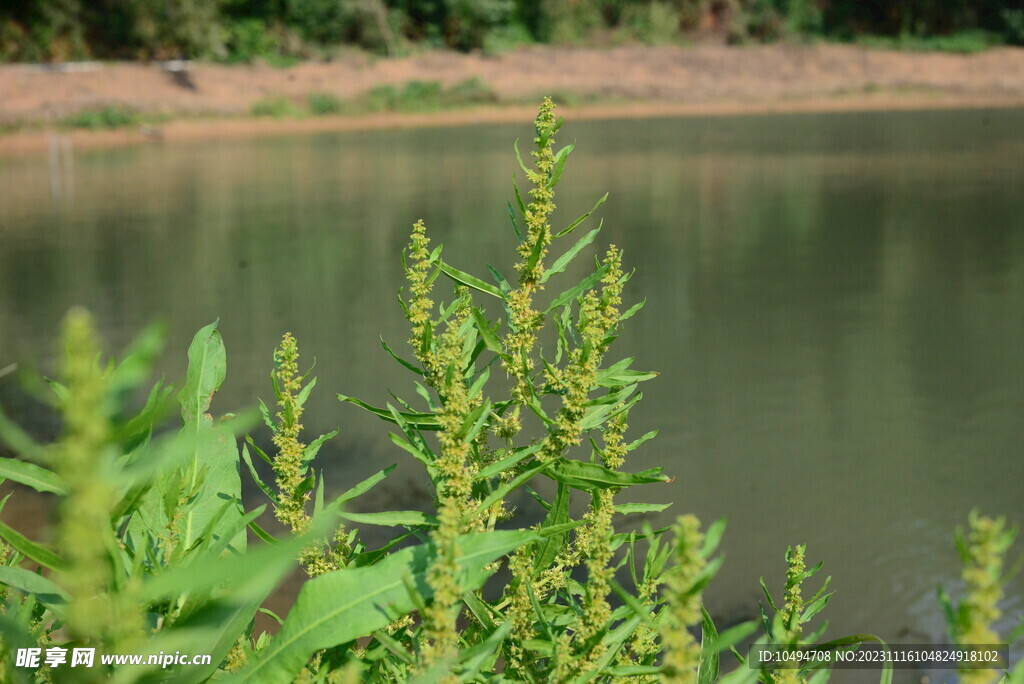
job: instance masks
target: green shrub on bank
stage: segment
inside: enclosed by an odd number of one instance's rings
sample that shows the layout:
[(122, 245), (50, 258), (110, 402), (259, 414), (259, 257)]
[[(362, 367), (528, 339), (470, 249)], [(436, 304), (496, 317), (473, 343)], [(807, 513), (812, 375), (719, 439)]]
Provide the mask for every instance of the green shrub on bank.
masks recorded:
[(311, 93), (307, 99), (307, 104), (309, 109), (312, 114), (319, 116), (338, 114), (342, 113), (344, 109), (344, 102), (338, 97), (328, 93)]
[[(828, 670), (750, 668), (737, 648), (741, 643), (842, 649), (876, 638), (862, 635), (821, 643), (824, 626), (810, 627), (829, 601), (828, 579), (813, 593), (805, 588), (822, 566), (808, 567), (803, 545), (786, 550), (786, 584), (773, 594), (766, 586), (762, 619), (718, 630), (701, 599), (723, 561), (716, 553), (725, 523), (702, 526), (693, 515), (681, 515), (671, 527), (654, 529), (641, 518), (669, 505), (630, 502), (631, 488), (667, 482), (663, 468), (636, 471), (629, 454), (656, 434), (629, 435), (629, 419), (642, 397), (639, 386), (658, 375), (615, 355), (615, 338), (644, 302), (630, 292), (631, 270), (614, 244), (590, 252), (602, 229), (590, 219), (606, 198), (571, 223), (552, 224), (555, 194), (575, 145), (555, 146), (561, 123), (546, 99), (536, 122), (532, 165), (518, 159), (529, 188), (514, 187), (508, 213), (515, 247), (511, 266), (474, 276), (448, 261), (422, 222), (415, 223), (403, 258), (407, 287), (398, 300), (409, 324), (408, 349), (383, 343), (383, 351), (410, 373), (411, 385), (380, 407), (343, 394), (337, 397), (386, 421), (397, 455), (420, 463), (433, 486), (433, 510), (359, 513), (350, 504), (387, 477), (393, 465), (331, 497), (318, 452), (335, 433), (311, 437), (302, 432), (304, 406), (318, 381), (302, 368), (297, 340), (286, 333), (273, 356), (272, 402), (258, 406), (274, 447), (269, 454), (243, 434), (256, 416), (227, 417), (213, 405), (227, 370), (226, 349), (214, 322), (193, 337), (183, 389), (176, 393), (161, 382), (144, 391), (161, 339), (153, 330), (141, 335), (122, 361), (105, 363), (91, 317), (78, 308), (68, 314), (61, 337), (59, 373), (49, 384), (64, 427), (57, 442), (40, 445), (0, 414), (0, 438), (22, 457), (0, 459), (0, 476), (58, 497), (53, 544), (39, 543), (0, 523), (0, 632), (4, 681), (223, 681), (266, 684), (294, 682), (728, 682), (825, 682)], [(964, 550), (966, 593), (958, 612), (956, 639), (991, 638), (1003, 556), (1011, 538), (1000, 523), (974, 516)], [(209, 664), (170, 667), (125, 665), (73, 670), (64, 664), (17, 664), (19, 649), (96, 648), (100, 654), (210, 654)], [(270, 592), (297, 567), (308, 577), (274, 635), (256, 632), (254, 619)], [(390, 541), (371, 549), (359, 531), (370, 525), (395, 530)], [(268, 503), (248, 509), (242, 498), (242, 472)], [(178, 430), (167, 430), (163, 418), (173, 411), (181, 415)], [(994, 681), (995, 671), (976, 674), (976, 684)], [(1017, 666), (1011, 682), (1024, 683), (1024, 666)], [(139, 410), (131, 399), (142, 390), (147, 398)]]
[(840, 0), (468, 0), (285, 0), (270, 2), (174, 0), (87, 2), (83, 0), (18, 0), (0, 14), (0, 61), (58, 61), (92, 59), (195, 59), (236, 62), (258, 59), (284, 65), (297, 58), (332, 57), (342, 45), (393, 56), (424, 48), (499, 51), (534, 42), (606, 44), (630, 39), (653, 44), (685, 41), (710, 35), (736, 42), (819, 39), (848, 40), (874, 36), (889, 40), (922, 39), (919, 49), (947, 49), (946, 38), (983, 31), (997, 41), (1012, 44), (1024, 43), (1024, 11), (1019, 2), (1004, 3), (993, 0), (959, 0), (955, 2), (927, 2)]

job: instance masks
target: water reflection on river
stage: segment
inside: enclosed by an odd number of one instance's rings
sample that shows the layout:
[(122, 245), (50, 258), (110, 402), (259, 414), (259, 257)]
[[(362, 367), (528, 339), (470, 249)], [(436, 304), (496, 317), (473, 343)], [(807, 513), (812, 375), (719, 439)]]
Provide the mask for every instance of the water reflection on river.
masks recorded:
[[(676, 480), (639, 496), (676, 503), (669, 513), (694, 511), (706, 521), (727, 516), (726, 565), (707, 596), (709, 609), (728, 620), (754, 615), (760, 575), (779, 586), (786, 544), (807, 542), (811, 559), (823, 559), (838, 591), (829, 607), (832, 635), (869, 631), (896, 642), (942, 639), (944, 625), (933, 593), (939, 581), (956, 588), (957, 563), (951, 532), (973, 506), (1024, 523), (1024, 182), (1024, 111), (973, 111), (567, 123), (561, 138), (578, 141), (558, 196), (559, 223), (570, 221), (608, 190), (603, 240), (618, 243), (637, 272), (629, 291), (648, 305), (626, 328), (615, 353), (662, 372), (630, 419), (636, 435), (657, 427), (661, 435), (633, 455), (634, 469), (663, 464)], [(267, 395), (270, 353), (283, 330), (295, 332), (308, 359), (317, 358), (318, 387), (305, 422), (312, 431), (341, 427), (328, 477), (339, 485), (405, 457), (390, 444), (384, 427), (333, 399), (338, 390), (383, 403), (386, 386), (412, 397), (410, 380), (379, 350), (378, 335), (400, 346), (407, 333), (393, 294), (401, 279), (397, 255), (415, 218), (424, 218), (451, 262), (470, 269), (509, 263), (514, 240), (504, 209), (515, 164), (510, 141), (532, 136), (525, 125), (361, 133), (91, 151), (0, 162), (0, 366), (50, 348), (59, 317), (74, 302), (96, 311), (108, 341), (117, 346), (158, 314), (171, 324), (166, 374), (181, 378), (185, 345), (196, 328), (219, 316), (229, 353), (229, 378), (218, 404), (225, 411)], [(397, 470), (395, 494), (414, 491), (415, 467)], [(1018, 578), (1008, 614), (1019, 613), (1024, 587)]]

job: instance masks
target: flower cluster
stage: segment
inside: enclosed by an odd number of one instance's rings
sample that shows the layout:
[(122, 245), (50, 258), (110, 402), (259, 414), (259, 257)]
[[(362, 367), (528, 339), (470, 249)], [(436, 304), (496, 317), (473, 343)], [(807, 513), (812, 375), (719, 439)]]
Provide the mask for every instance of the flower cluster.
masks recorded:
[(666, 571), (665, 581), (667, 592), (667, 614), (662, 624), (661, 635), (664, 652), (663, 673), (665, 681), (678, 682), (695, 682), (700, 656), (700, 648), (689, 631), (690, 627), (699, 623), (701, 618), (701, 594), (697, 583), (706, 566), (706, 561), (701, 552), (704, 540), (698, 519), (692, 515), (680, 516), (673, 528), (675, 539), (675, 565)]

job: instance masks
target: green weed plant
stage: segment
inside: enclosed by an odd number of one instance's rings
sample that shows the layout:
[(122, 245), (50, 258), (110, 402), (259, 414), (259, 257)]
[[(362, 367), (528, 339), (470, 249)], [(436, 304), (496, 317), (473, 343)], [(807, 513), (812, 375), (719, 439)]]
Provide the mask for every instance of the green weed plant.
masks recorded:
[[(396, 451), (422, 465), (433, 486), (435, 510), (361, 513), (353, 502), (387, 477), (393, 465), (335, 495), (317, 453), (336, 433), (308, 438), (302, 428), (304, 406), (318, 381), (302, 370), (296, 338), (286, 333), (272, 359), (273, 408), (260, 401), (258, 415), (217, 415), (212, 405), (226, 374), (226, 351), (215, 321), (197, 332), (188, 350), (188, 371), (179, 393), (160, 381), (148, 389), (142, 409), (131, 409), (162, 347), (156, 330), (144, 331), (121, 361), (99, 362), (102, 352), (90, 315), (75, 308), (64, 321), (58, 377), (48, 383), (64, 428), (56, 442), (41, 445), (0, 413), (0, 437), (20, 458), (0, 458), (0, 476), (57, 498), (54, 544), (43, 544), (0, 522), (0, 644), (4, 682), (166, 681), (277, 684), (292, 682), (741, 682), (826, 682), (828, 669), (770, 671), (746, 664), (740, 644), (850, 648), (877, 637), (858, 635), (822, 643), (824, 625), (808, 629), (829, 601), (828, 580), (809, 597), (802, 588), (822, 567), (807, 567), (804, 546), (788, 549), (786, 581), (777, 602), (764, 584), (763, 618), (718, 631), (701, 597), (724, 560), (715, 553), (725, 528), (722, 520), (705, 527), (691, 514), (657, 530), (642, 519), (669, 506), (630, 502), (632, 488), (668, 482), (664, 469), (632, 469), (629, 454), (656, 435), (629, 436), (629, 418), (642, 398), (639, 386), (657, 376), (614, 354), (616, 336), (644, 304), (629, 293), (631, 275), (621, 250), (608, 244), (579, 275), (602, 226), (584, 229), (606, 198), (568, 225), (553, 225), (554, 197), (574, 147), (554, 145), (561, 125), (547, 99), (537, 116), (532, 165), (516, 153), (529, 187), (507, 206), (516, 247), (513, 269), (475, 276), (446, 260), (421, 221), (414, 225), (403, 259), (407, 285), (398, 298), (410, 327), (408, 352), (384, 343), (383, 350), (410, 373), (412, 394), (378, 407), (342, 394), (339, 401), (370, 412), (388, 424)], [(977, 518), (964, 545), (967, 595), (956, 618), (958, 639), (992, 638), (1002, 557), (1010, 543), (1003, 525)], [(93, 646), (101, 652), (210, 654), (206, 665), (17, 666), (18, 649), (70, 649)], [(286, 576), (301, 566), (307, 576), (287, 615), (280, 617), (261, 607)], [(397, 530), (388, 542), (370, 549), (358, 530), (370, 526)], [(267, 503), (252, 508), (242, 498), (242, 474), (255, 482)], [(246, 435), (260, 416), (271, 434), (271, 454)], [(255, 629), (260, 611), (279, 624), (270, 632)], [(972, 672), (972, 684), (996, 681), (998, 671)], [(181, 415), (177, 430), (162, 427), (171, 411)], [(1024, 682), (1020, 665), (1008, 681)]]

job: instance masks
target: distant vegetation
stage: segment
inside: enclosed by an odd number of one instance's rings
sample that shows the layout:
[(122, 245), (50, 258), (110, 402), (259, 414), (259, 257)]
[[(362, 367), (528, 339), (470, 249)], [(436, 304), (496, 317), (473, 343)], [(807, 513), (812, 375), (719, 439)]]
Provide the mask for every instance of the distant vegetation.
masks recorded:
[(40, 62), (88, 59), (161, 59), (182, 58), (242, 62), (258, 58), (283, 66), (300, 59), (329, 58), (348, 46), (391, 55), (432, 47), (495, 52), (522, 44), (537, 43), (613, 44), (619, 42), (674, 43), (712, 36), (735, 43), (814, 39), (853, 40), (890, 47), (971, 51), (993, 44), (1024, 44), (1024, 0), (596, 0), (585, 2), (568, 0), (77, 0), (7, 0), (0, 9), (0, 61)]

